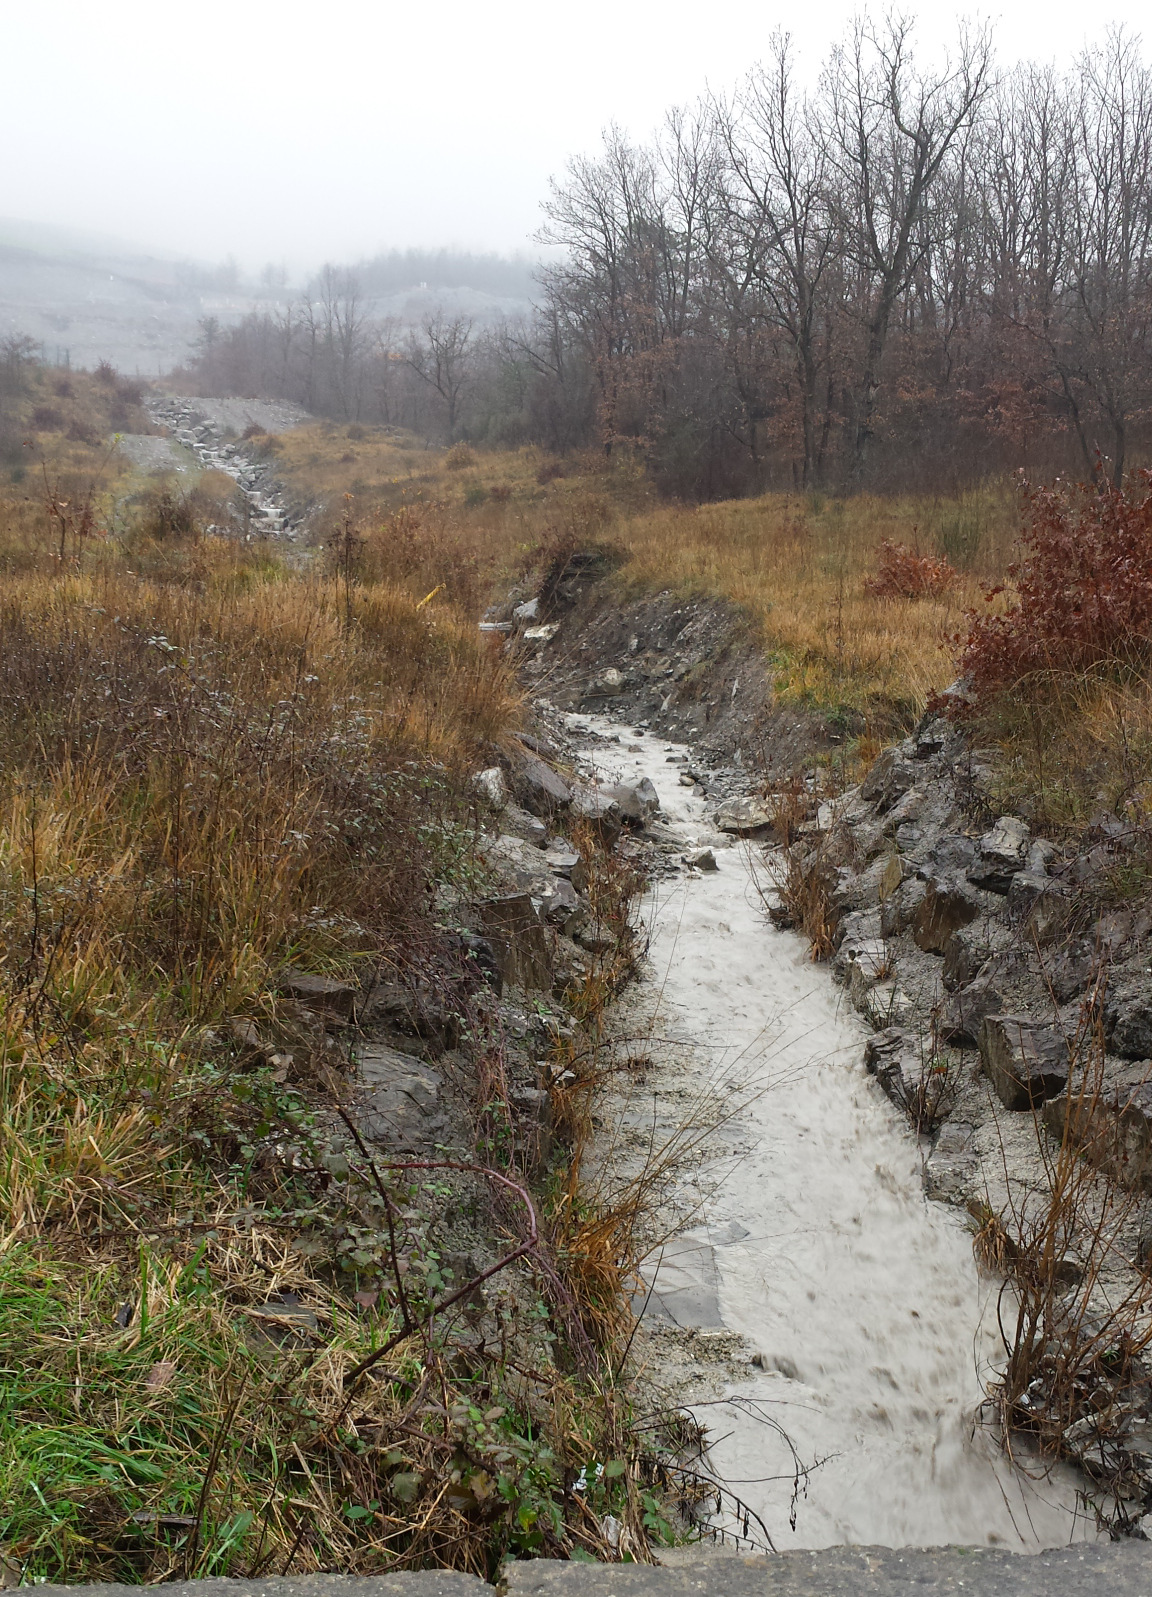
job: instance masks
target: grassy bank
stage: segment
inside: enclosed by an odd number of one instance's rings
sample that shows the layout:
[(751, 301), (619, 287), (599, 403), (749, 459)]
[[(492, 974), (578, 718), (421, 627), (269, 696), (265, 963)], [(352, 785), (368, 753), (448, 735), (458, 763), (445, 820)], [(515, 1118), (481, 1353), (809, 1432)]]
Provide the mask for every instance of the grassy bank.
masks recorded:
[[(460, 912), (486, 881), (472, 774), (517, 721), (518, 690), (455, 590), (421, 604), (410, 567), (379, 544), (371, 563), (334, 552), (285, 565), (273, 549), (202, 536), (203, 508), (171, 482), (137, 480), (117, 454), (45, 426), (0, 490), (0, 1551), (28, 1582), (448, 1565), (491, 1575), (504, 1553), (607, 1554), (599, 1516), (612, 1509), (640, 1557), (660, 1519), (616, 1376), (625, 1241), (580, 1201), (572, 1148), (556, 1182), (533, 1195), (508, 1128), (500, 1015), (450, 962)], [(452, 1005), (463, 1034), (459, 1071), (474, 1099), (476, 1154), (452, 1167), (385, 1168), (338, 1146), (349, 1033), (327, 1029), (283, 994), (285, 966), (352, 980), (381, 967)], [(596, 969), (577, 1006), (593, 1026), (612, 974)], [(625, 916), (632, 884), (599, 878), (605, 915)], [(471, 1287), (477, 1246), (492, 1282)], [(44, 375), (28, 374), (25, 411)]]
[[(328, 423), (301, 428), (272, 442), (278, 467), (302, 498), (325, 504), (331, 537), (349, 509), (366, 538), (397, 548), (419, 533), (411, 559), (412, 592), (444, 582), (476, 599), (517, 575), (542, 546), (592, 536), (611, 539), (626, 557), (612, 580), (619, 599), (662, 591), (732, 600), (745, 612), (763, 646), (781, 698), (822, 708), (900, 707), (913, 714), (955, 674), (954, 636), (963, 629), (966, 610), (982, 603), (983, 587), (1003, 580), (1018, 522), (1018, 493), (1012, 485), (994, 483), (956, 498), (909, 496), (889, 498), (778, 494), (711, 505), (681, 506), (659, 502), (634, 463), (595, 456), (554, 462), (532, 449), (508, 452), (426, 449), (416, 440), (359, 427), (340, 428)], [(956, 577), (943, 592), (927, 596), (877, 595), (867, 591), (887, 541), (950, 563)]]

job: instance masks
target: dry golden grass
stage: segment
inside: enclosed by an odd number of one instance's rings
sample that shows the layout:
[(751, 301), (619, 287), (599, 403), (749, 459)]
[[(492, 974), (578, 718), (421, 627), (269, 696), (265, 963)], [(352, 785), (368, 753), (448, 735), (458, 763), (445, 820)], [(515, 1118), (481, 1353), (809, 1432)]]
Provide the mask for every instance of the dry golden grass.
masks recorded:
[[(964, 611), (981, 601), (981, 581), (1002, 577), (1014, 524), (1015, 502), (1011, 492), (992, 488), (957, 501), (860, 497), (842, 502), (775, 494), (756, 499), (695, 508), (665, 507), (627, 518), (616, 532), (632, 559), (617, 577), (625, 593), (666, 589), (731, 599), (749, 618), (773, 666), (778, 695), (823, 706), (847, 705), (867, 711), (877, 706), (916, 711), (956, 674), (950, 640), (961, 626)], [(940, 599), (875, 598), (863, 586), (886, 538), (962, 562), (962, 579)]]
[[(547, 463), (537, 450), (474, 452), (473, 463), (454, 469), (445, 450), (422, 448), (416, 440), (353, 428), (357, 440), (331, 425), (317, 424), (281, 436), (277, 462), (299, 493), (325, 500), (328, 537), (347, 513), (369, 543), (382, 539), (393, 552), (416, 523), (423, 556), (412, 573), (412, 591), (451, 583), (476, 607), (527, 568), (550, 541), (608, 536), (628, 558), (612, 579), (620, 599), (661, 592), (726, 599), (742, 610), (769, 660), (780, 698), (826, 708), (844, 706), (898, 718), (919, 712), (928, 696), (955, 676), (953, 637), (962, 628), (965, 611), (982, 603), (982, 585), (1002, 580), (1017, 522), (1017, 493), (1009, 484), (993, 484), (954, 498), (860, 496), (849, 500), (775, 493), (755, 499), (696, 506), (657, 504), (633, 462), (588, 456), (568, 461), (562, 478), (545, 481)], [(951, 560), (961, 573), (943, 598), (877, 598), (864, 591), (885, 539)]]

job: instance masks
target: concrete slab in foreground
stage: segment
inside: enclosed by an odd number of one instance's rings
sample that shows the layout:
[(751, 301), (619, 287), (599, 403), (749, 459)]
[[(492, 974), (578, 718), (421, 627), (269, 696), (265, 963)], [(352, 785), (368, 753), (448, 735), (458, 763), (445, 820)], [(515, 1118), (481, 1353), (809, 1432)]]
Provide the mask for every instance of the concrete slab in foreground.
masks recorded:
[(144, 1588), (138, 1585), (96, 1584), (67, 1586), (41, 1585), (34, 1588), (37, 1597), (143, 1597), (144, 1592), (162, 1597), (493, 1597), (492, 1588), (476, 1577), (452, 1571), (434, 1570), (406, 1572), (365, 1578), (336, 1575), (242, 1579), (223, 1578), (166, 1583)]
[(1152, 1597), (1152, 1543), (1080, 1545), (1034, 1556), (989, 1550), (938, 1549), (836, 1548), (753, 1557), (705, 1557), (663, 1568), (635, 1565), (591, 1565), (539, 1560), (506, 1566), (508, 1597)]
[[(672, 1566), (598, 1565), (539, 1560), (505, 1565), (502, 1583), (508, 1597), (1152, 1597), (1152, 1543), (1082, 1545), (1032, 1556), (990, 1550), (938, 1549), (837, 1548), (752, 1557), (675, 1553)], [(140, 1597), (144, 1589), (153, 1597), (495, 1597), (494, 1589), (473, 1576), (447, 1571), (418, 1571), (368, 1578), (333, 1576), (255, 1579), (214, 1579), (149, 1587), (119, 1585), (39, 1586), (36, 1597)]]

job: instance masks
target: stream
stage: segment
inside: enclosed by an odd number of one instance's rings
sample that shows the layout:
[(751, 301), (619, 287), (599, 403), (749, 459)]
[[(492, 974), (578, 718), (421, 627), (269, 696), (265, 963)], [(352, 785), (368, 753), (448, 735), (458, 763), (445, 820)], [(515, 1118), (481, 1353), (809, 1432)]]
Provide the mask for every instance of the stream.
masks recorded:
[[(864, 1027), (798, 935), (771, 927), (755, 882), (751, 849), (712, 832), (708, 802), (678, 782), (686, 749), (598, 716), (573, 716), (570, 730), (597, 735), (588, 756), (605, 782), (649, 777), (661, 798), (661, 821), (690, 843), (714, 847), (718, 870), (685, 872), (655, 883), (641, 906), (651, 943), (644, 992), (663, 1040), (660, 1087), (621, 1112), (659, 1138), (691, 1104), (727, 1095), (735, 1110), (709, 1140), (707, 1169), (683, 1180), (688, 1225), (646, 1262), (647, 1316), (686, 1328), (739, 1333), (758, 1360), (728, 1373), (722, 1394), (693, 1409), (709, 1431), (712, 1472), (760, 1516), (776, 1547), (993, 1545), (1024, 1552), (1097, 1536), (1076, 1508), (1076, 1478), (1070, 1471), (1028, 1472), (1011, 1464), (990, 1431), (974, 1424), (989, 1372), (1002, 1350), (996, 1326), (997, 1283), (979, 1278), (962, 1215), (924, 1197), (918, 1140), (863, 1069)], [(790, 1527), (793, 1448), (803, 1464), (824, 1461), (806, 1477)]]

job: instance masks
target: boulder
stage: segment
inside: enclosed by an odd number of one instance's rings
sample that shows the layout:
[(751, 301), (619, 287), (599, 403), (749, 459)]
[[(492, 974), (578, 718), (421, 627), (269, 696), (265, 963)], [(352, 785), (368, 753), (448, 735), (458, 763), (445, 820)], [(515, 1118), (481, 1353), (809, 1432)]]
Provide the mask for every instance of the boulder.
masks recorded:
[(597, 674), (589, 684), (586, 692), (589, 697), (605, 698), (618, 696), (626, 690), (627, 680), (624, 674), (616, 668), (610, 667)]
[(524, 625), (534, 622), (538, 619), (540, 608), (540, 599), (535, 597), (515, 607), (512, 613), (514, 620)]
[(911, 1017), (914, 1007), (910, 996), (901, 989), (895, 981), (887, 980), (875, 983), (865, 992), (860, 1011), (870, 1026), (877, 1031), (903, 1023)]
[(961, 833), (949, 832), (938, 839), (928, 854), (925, 862), (924, 875), (944, 877), (955, 875), (965, 875), (975, 864), (977, 856), (977, 842)]
[(965, 1202), (970, 1187), (978, 1172), (978, 1161), (975, 1144), (975, 1128), (970, 1124), (951, 1120), (940, 1129), (931, 1153), (924, 1167), (924, 1185), (927, 1196), (940, 1202), (960, 1204)]
[(1008, 903), (1010, 916), (1026, 935), (1035, 937), (1040, 944), (1050, 943), (1060, 936), (1066, 926), (1070, 907), (1067, 892), (1048, 877), (1028, 871), (1022, 871), (1012, 877), (1008, 892)]
[(503, 771), (499, 766), (493, 766), (475, 774), (472, 779), (472, 785), (483, 798), (495, 809), (502, 809), (507, 803), (508, 793)]
[(952, 934), (945, 947), (941, 980), (946, 991), (953, 992), (965, 986), (973, 980), (987, 960), (987, 947), (983, 940), (968, 928), (962, 928)]
[[(1101, 970), (1102, 955), (1094, 939), (1082, 938), (1058, 949), (1045, 963), (1045, 976), (1058, 1002), (1065, 1003), (1082, 991), (1091, 983)], [(1132, 1057), (1148, 1057), (1143, 1052)]]
[(714, 823), (721, 832), (732, 835), (751, 836), (765, 833), (774, 826), (774, 811), (764, 799), (749, 794), (730, 799), (721, 804), (715, 814)]
[(1043, 1113), (1044, 1124), (1058, 1141), (1068, 1137), (1072, 1146), (1080, 1150), (1087, 1160), (1129, 1191), (1152, 1193), (1152, 1082), (1143, 1076), (1133, 1081), (1101, 1087), (1073, 1084), (1071, 1088), (1046, 1104)]
[(524, 754), (513, 779), (516, 794), (526, 809), (537, 816), (548, 817), (567, 807), (572, 799), (572, 791), (567, 782), (546, 762), (534, 754)]
[(622, 782), (607, 789), (609, 795), (616, 803), (625, 819), (632, 822), (642, 824), (660, 810), (660, 801), (656, 790), (649, 778), (645, 777), (635, 782)]
[(528, 892), (522, 892), (490, 898), (479, 903), (477, 909), (484, 933), (492, 947), (502, 982), (527, 990), (551, 990), (551, 979), (546, 932)]
[(542, 645), (551, 642), (560, 629), (559, 621), (538, 626), (527, 627), (523, 633), (524, 641)]
[(542, 907), (546, 922), (562, 931), (566, 936), (572, 936), (582, 923), (587, 914), (587, 906), (577, 893), (570, 880), (561, 876), (554, 876), (542, 900)]
[(1119, 985), (1108, 994), (1104, 1010), (1105, 1031), (1112, 1052), (1128, 1059), (1152, 1059), (1152, 983), (1125, 983)]
[(548, 830), (544, 822), (519, 806), (509, 803), (505, 807), (501, 816), (501, 824), (505, 832), (542, 849), (546, 846)]
[(976, 1046), (984, 1019), (989, 1015), (998, 1014), (1003, 1010), (1003, 997), (998, 984), (999, 971), (994, 962), (989, 962), (991, 968), (982, 972), (971, 982), (955, 991), (943, 1005), (939, 1023), (939, 1034), (943, 1041), (962, 1046)]
[(976, 890), (960, 877), (929, 877), (924, 897), (912, 919), (912, 935), (917, 946), (926, 952), (942, 953), (955, 932), (976, 920), (982, 913), (983, 903)]
[(622, 828), (622, 815), (619, 806), (609, 791), (582, 785), (572, 789), (569, 809), (572, 816), (588, 823), (597, 831), (602, 841), (609, 847), (618, 837)]
[(877, 758), (860, 788), (860, 797), (873, 804), (879, 812), (884, 813), (923, 776), (923, 769), (894, 748), (888, 748)]
[(1013, 877), (1024, 869), (1031, 836), (1030, 828), (1022, 820), (1012, 816), (1002, 816), (980, 840), (977, 859), (969, 873), (970, 879), (986, 889), (1000, 893), (1007, 893)]
[(440, 1141), (446, 1124), (442, 1103), (443, 1080), (439, 1073), (420, 1060), (377, 1043), (362, 1045), (358, 1062), (358, 1077), (371, 1093), (357, 1114), (358, 1128), (366, 1140), (382, 1144), (392, 1151), (416, 1151)]
[(878, 908), (854, 912), (844, 917), (839, 925), (837, 935), (837, 950), (832, 962), (832, 973), (838, 981), (847, 981), (850, 974), (850, 966), (863, 951), (876, 947), (882, 947), (881, 916)]
[(702, 871), (713, 872), (718, 870), (718, 866), (713, 849), (705, 847), (686, 850), (682, 858), (685, 865)]
[(279, 992), (308, 1008), (345, 1022), (352, 1020), (359, 989), (355, 984), (319, 975), (290, 969), (281, 975), (278, 986)]
[(1022, 1015), (987, 1015), (980, 1028), (979, 1045), (982, 1066), (998, 1096), (1008, 1109), (1027, 1110), (1055, 1097), (1066, 1089), (1069, 1075), (1068, 1043), (1058, 1028)]
[(544, 852), (544, 859), (550, 871), (559, 876), (571, 879), (574, 872), (579, 870), (582, 860), (580, 852), (564, 839), (556, 839), (548, 845)]
[(921, 879), (907, 878), (891, 894), (882, 898), (880, 909), (882, 935), (887, 938), (893, 938), (904, 932), (912, 925), (926, 894), (926, 885)]

